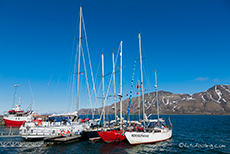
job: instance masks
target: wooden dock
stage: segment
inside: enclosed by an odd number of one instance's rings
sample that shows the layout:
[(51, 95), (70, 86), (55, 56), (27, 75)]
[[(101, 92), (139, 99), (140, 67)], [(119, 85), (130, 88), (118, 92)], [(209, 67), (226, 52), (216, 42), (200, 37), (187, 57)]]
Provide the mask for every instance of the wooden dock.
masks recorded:
[(76, 135), (69, 136), (65, 136), (53, 137), (44, 139), (44, 144), (48, 145), (59, 144), (65, 144), (74, 142), (82, 140), (84, 140), (85, 136), (84, 135), (80, 135), (76, 134)]

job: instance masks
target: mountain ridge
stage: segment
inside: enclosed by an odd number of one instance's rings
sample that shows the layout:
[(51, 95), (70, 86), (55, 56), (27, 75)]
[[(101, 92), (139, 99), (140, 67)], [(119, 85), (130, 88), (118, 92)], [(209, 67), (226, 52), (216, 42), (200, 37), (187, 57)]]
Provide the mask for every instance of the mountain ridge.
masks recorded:
[[(165, 91), (158, 91), (159, 102), (159, 106), (160, 114), (173, 114), (204, 115), (230, 115), (230, 85), (216, 85), (203, 92), (200, 92), (192, 94), (188, 94), (184, 93), (180, 94), (175, 94), (171, 92)], [(156, 92), (151, 92), (144, 94), (145, 102), (145, 110), (146, 114), (157, 114), (156, 103)], [(132, 97), (131, 114), (138, 115), (139, 113), (139, 104), (138, 97)], [(122, 106), (123, 114), (127, 114), (128, 106), (129, 99), (125, 99)], [(114, 115), (114, 110), (113, 108), (114, 104), (105, 107), (106, 114)], [(78, 114), (84, 115), (92, 113), (92, 109), (81, 109)], [(102, 107), (95, 109), (95, 114), (100, 114), (102, 110)], [(117, 101), (117, 114), (119, 114), (120, 105)], [(141, 103), (140, 108), (141, 116), (142, 114), (142, 105)]]

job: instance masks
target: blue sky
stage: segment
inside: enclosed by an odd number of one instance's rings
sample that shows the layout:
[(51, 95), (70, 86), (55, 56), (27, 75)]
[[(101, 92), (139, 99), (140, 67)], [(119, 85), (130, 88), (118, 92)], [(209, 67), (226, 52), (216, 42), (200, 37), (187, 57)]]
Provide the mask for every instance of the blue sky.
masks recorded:
[[(34, 96), (35, 108), (39, 113), (52, 112), (61, 112), (74, 111), (76, 108), (75, 102), (69, 102), (67, 93), (68, 78), (71, 74), (73, 65), (73, 40), (78, 37), (79, 10), (80, 4), (83, 8), (83, 14), (86, 27), (91, 58), (94, 76), (99, 76), (101, 72), (101, 53), (105, 54), (105, 73), (112, 72), (112, 52), (117, 53), (120, 41), (123, 40), (123, 63), (126, 67), (123, 70), (123, 90), (124, 94), (129, 92), (134, 60), (139, 57), (138, 48), (138, 32), (141, 32), (142, 38), (143, 66), (145, 71), (144, 76), (144, 87), (149, 92), (154, 91), (154, 70), (157, 70), (158, 78), (158, 86), (159, 90), (170, 91), (174, 93), (188, 93), (190, 94), (204, 91), (217, 84), (230, 84), (229, 62), (230, 50), (230, 2), (226, 0), (214, 1), (216, 0), (190, 1), (177, 0), (175, 1), (165, 0), (161, 1), (151, 0), (130, 0), (124, 1), (118, 0), (114, 1), (98, 0), (100, 1), (88, 0), (81, 1), (71, 0), (66, 1), (60, 0), (37, 1), (23, 0), (19, 1), (15, 0), (0, 0), (0, 54), (0, 106), (1, 104), (0, 114), (8, 110), (12, 107), (14, 89), (13, 85), (19, 83), (20, 85), (17, 92), (17, 101), (19, 95), (22, 95), (22, 107), (25, 109), (30, 104), (32, 96), (29, 86), (28, 81), (30, 82)], [(80, 108), (88, 108), (89, 104), (84, 75), (81, 77)], [(101, 89), (100, 87), (101, 77), (96, 78), (96, 88), (98, 92), (98, 97), (101, 97)], [(139, 65), (137, 61), (135, 81), (140, 80)], [(119, 91), (119, 74), (116, 74), (117, 93)], [(107, 90), (110, 77), (105, 78), (105, 86)], [(107, 105), (111, 104), (114, 99), (108, 98)], [(92, 98), (93, 106), (95, 106), (95, 98)], [(97, 106), (101, 106), (101, 99), (98, 99), (99, 103)], [(81, 70), (84, 70), (83, 65), (81, 62)], [(89, 81), (91, 90), (93, 84)], [(116, 67), (119, 67), (119, 60)], [(89, 67), (87, 71), (89, 74)], [(110, 94), (113, 92), (112, 88)]]

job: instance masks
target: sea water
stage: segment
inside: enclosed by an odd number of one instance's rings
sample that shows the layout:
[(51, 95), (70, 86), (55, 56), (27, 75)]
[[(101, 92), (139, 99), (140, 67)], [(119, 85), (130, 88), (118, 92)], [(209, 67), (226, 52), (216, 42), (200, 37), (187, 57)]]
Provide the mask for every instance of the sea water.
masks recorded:
[[(32, 147), (0, 147), (0, 153), (62, 153), (96, 154), (107, 153), (109, 154), (114, 153), (120, 154), (151, 153), (208, 153), (206, 154), (215, 153), (230, 153), (230, 116), (210, 115), (171, 115), (170, 118), (172, 122), (173, 126), (173, 132), (172, 138), (166, 141), (153, 144), (135, 145), (131, 145), (127, 142), (111, 143), (109, 144), (102, 141), (91, 143), (87, 141), (82, 141), (76, 142), (69, 144), (57, 145), (42, 147), (44, 146)], [(4, 138), (0, 138), (1, 143), (10, 141), (13, 142), (26, 142), (20, 137), (6, 137)], [(10, 127), (0, 126), (0, 132), (9, 132)], [(18, 133), (18, 128), (12, 128), (10, 132)], [(134, 119), (138, 120), (139, 116), (130, 116), (130, 119)], [(107, 119), (113, 120), (115, 116), (107, 116)], [(168, 119), (169, 115), (164, 115), (163, 118)], [(88, 117), (91, 118), (90, 116), (82, 116), (82, 118)], [(41, 141), (33, 141), (36, 142), (43, 142)]]

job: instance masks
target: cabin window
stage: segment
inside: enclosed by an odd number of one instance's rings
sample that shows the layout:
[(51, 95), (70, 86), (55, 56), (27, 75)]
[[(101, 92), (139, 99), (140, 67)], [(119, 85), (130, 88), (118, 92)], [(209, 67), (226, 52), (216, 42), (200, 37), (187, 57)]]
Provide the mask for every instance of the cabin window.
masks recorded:
[(31, 133), (33, 133), (33, 130), (31, 130)]

